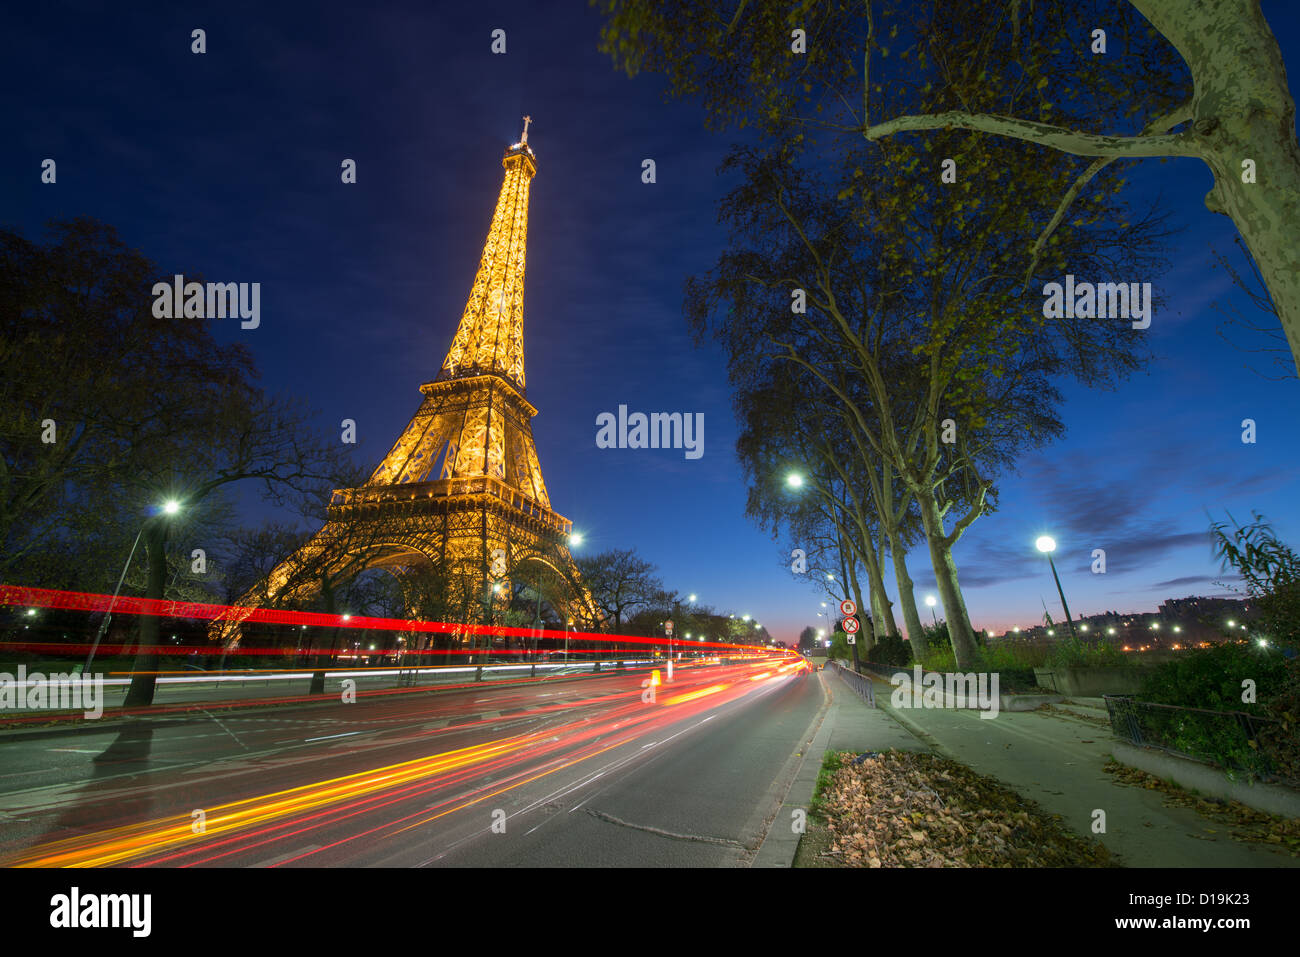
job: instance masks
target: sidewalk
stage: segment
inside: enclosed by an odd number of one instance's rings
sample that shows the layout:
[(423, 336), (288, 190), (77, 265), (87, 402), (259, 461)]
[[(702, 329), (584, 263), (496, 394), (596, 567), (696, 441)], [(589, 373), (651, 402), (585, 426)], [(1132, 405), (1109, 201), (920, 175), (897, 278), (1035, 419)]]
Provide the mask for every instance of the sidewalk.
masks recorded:
[[(801, 837), (787, 825), (795, 811), (809, 807), (824, 754), (828, 751), (932, 750), (1002, 782), (1036, 803), (1082, 837), (1099, 839), (1129, 867), (1297, 867), (1300, 859), (1236, 841), (1217, 824), (1188, 808), (1165, 807), (1162, 792), (1123, 785), (1103, 770), (1117, 739), (1090, 714), (1096, 709), (1090, 700), (1076, 711), (1000, 712), (995, 719), (982, 719), (977, 712), (952, 709), (899, 709), (890, 705), (891, 684), (875, 677), (876, 710), (871, 708), (830, 668), (819, 673), (827, 698), (823, 718), (804, 753), (799, 770), (752, 867), (791, 867)], [(1094, 811), (1105, 811), (1106, 833), (1093, 835)]]
[[(978, 712), (952, 709), (899, 709), (890, 703), (891, 684), (878, 678), (874, 687), (877, 704), (940, 753), (996, 779), (1060, 817), (1065, 825), (1084, 838), (1098, 838), (1129, 867), (1297, 867), (1300, 859), (1234, 840), (1223, 827), (1188, 808), (1164, 806), (1163, 792), (1125, 785), (1103, 770), (1117, 742), (1107, 726), (1083, 716), (1094, 709), (1090, 702), (1070, 711), (1001, 712), (993, 719), (980, 719)], [(1095, 811), (1105, 812), (1105, 833), (1093, 834)]]

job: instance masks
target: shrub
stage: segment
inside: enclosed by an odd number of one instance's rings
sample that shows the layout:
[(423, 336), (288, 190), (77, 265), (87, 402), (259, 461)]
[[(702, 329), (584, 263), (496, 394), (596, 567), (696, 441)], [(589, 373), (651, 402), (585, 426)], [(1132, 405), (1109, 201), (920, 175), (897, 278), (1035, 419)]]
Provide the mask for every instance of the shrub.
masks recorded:
[(1244, 579), (1247, 596), (1256, 604), (1259, 614), (1254, 631), (1280, 644), (1300, 643), (1300, 556), (1279, 539), (1262, 514), (1254, 513), (1254, 522), (1243, 527), (1229, 516), (1232, 523), (1214, 523), (1211, 528), (1215, 552), (1221, 560), (1224, 570), (1231, 568)]
[(1084, 641), (1073, 635), (1056, 642), (1047, 656), (1046, 666), (1054, 668), (1083, 667), (1128, 667), (1132, 664), (1121, 649), (1106, 641)]
[[(1225, 642), (1211, 647), (1189, 650), (1175, 660), (1159, 665), (1143, 676), (1139, 700), (1189, 707), (1228, 711), (1243, 711), (1265, 717), (1267, 701), (1286, 690), (1288, 682), (1288, 657), (1273, 648), (1262, 648), (1251, 642)], [(1242, 702), (1244, 680), (1254, 681), (1257, 699), (1256, 703)]]
[(912, 652), (910, 643), (897, 636), (884, 635), (872, 650), (869, 657), (873, 663), (895, 666), (908, 666), (912, 660)]

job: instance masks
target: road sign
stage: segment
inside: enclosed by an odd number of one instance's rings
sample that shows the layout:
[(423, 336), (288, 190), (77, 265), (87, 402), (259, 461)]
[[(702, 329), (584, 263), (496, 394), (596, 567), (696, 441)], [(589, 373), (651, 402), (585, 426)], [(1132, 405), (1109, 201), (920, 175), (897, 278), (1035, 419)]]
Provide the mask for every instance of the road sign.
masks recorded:
[(673, 623), (671, 619), (664, 622), (665, 632), (667, 636), (672, 636), (673, 632)]
[(856, 614), (857, 608), (855, 602), (850, 599), (844, 599), (839, 606), (840, 611), (846, 618), (854, 616)]
[(847, 635), (847, 642), (851, 645), (855, 645), (856, 641), (855, 636), (851, 633)]
[(851, 636), (859, 630), (860, 625), (856, 618), (850, 618), (852, 617), (843, 619), (842, 625), (845, 633)]

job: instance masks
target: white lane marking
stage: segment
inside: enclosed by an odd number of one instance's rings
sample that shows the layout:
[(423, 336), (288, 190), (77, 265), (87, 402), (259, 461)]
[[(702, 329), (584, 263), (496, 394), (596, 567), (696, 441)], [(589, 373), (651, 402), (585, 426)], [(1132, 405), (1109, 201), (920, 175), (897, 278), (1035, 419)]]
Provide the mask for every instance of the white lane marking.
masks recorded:
[(91, 754), (97, 754), (101, 753), (100, 751), (84, 749), (68, 748), (55, 748), (46, 750), (56, 752)]
[(304, 739), (305, 742), (311, 742), (325, 740), (350, 736), (362, 733), (363, 732), (357, 731), (344, 733), (308, 739)]

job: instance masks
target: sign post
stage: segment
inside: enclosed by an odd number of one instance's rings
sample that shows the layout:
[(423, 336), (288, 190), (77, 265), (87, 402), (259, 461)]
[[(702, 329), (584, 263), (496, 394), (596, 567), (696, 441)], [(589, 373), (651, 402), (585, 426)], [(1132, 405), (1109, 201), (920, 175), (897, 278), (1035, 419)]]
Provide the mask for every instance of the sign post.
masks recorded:
[(856, 603), (850, 599), (846, 598), (839, 605), (841, 613), (845, 616), (841, 624), (853, 653), (853, 666), (855, 673), (860, 673), (861, 669), (856, 646), (856, 634), (860, 628), (860, 621), (855, 617), (857, 610)]

